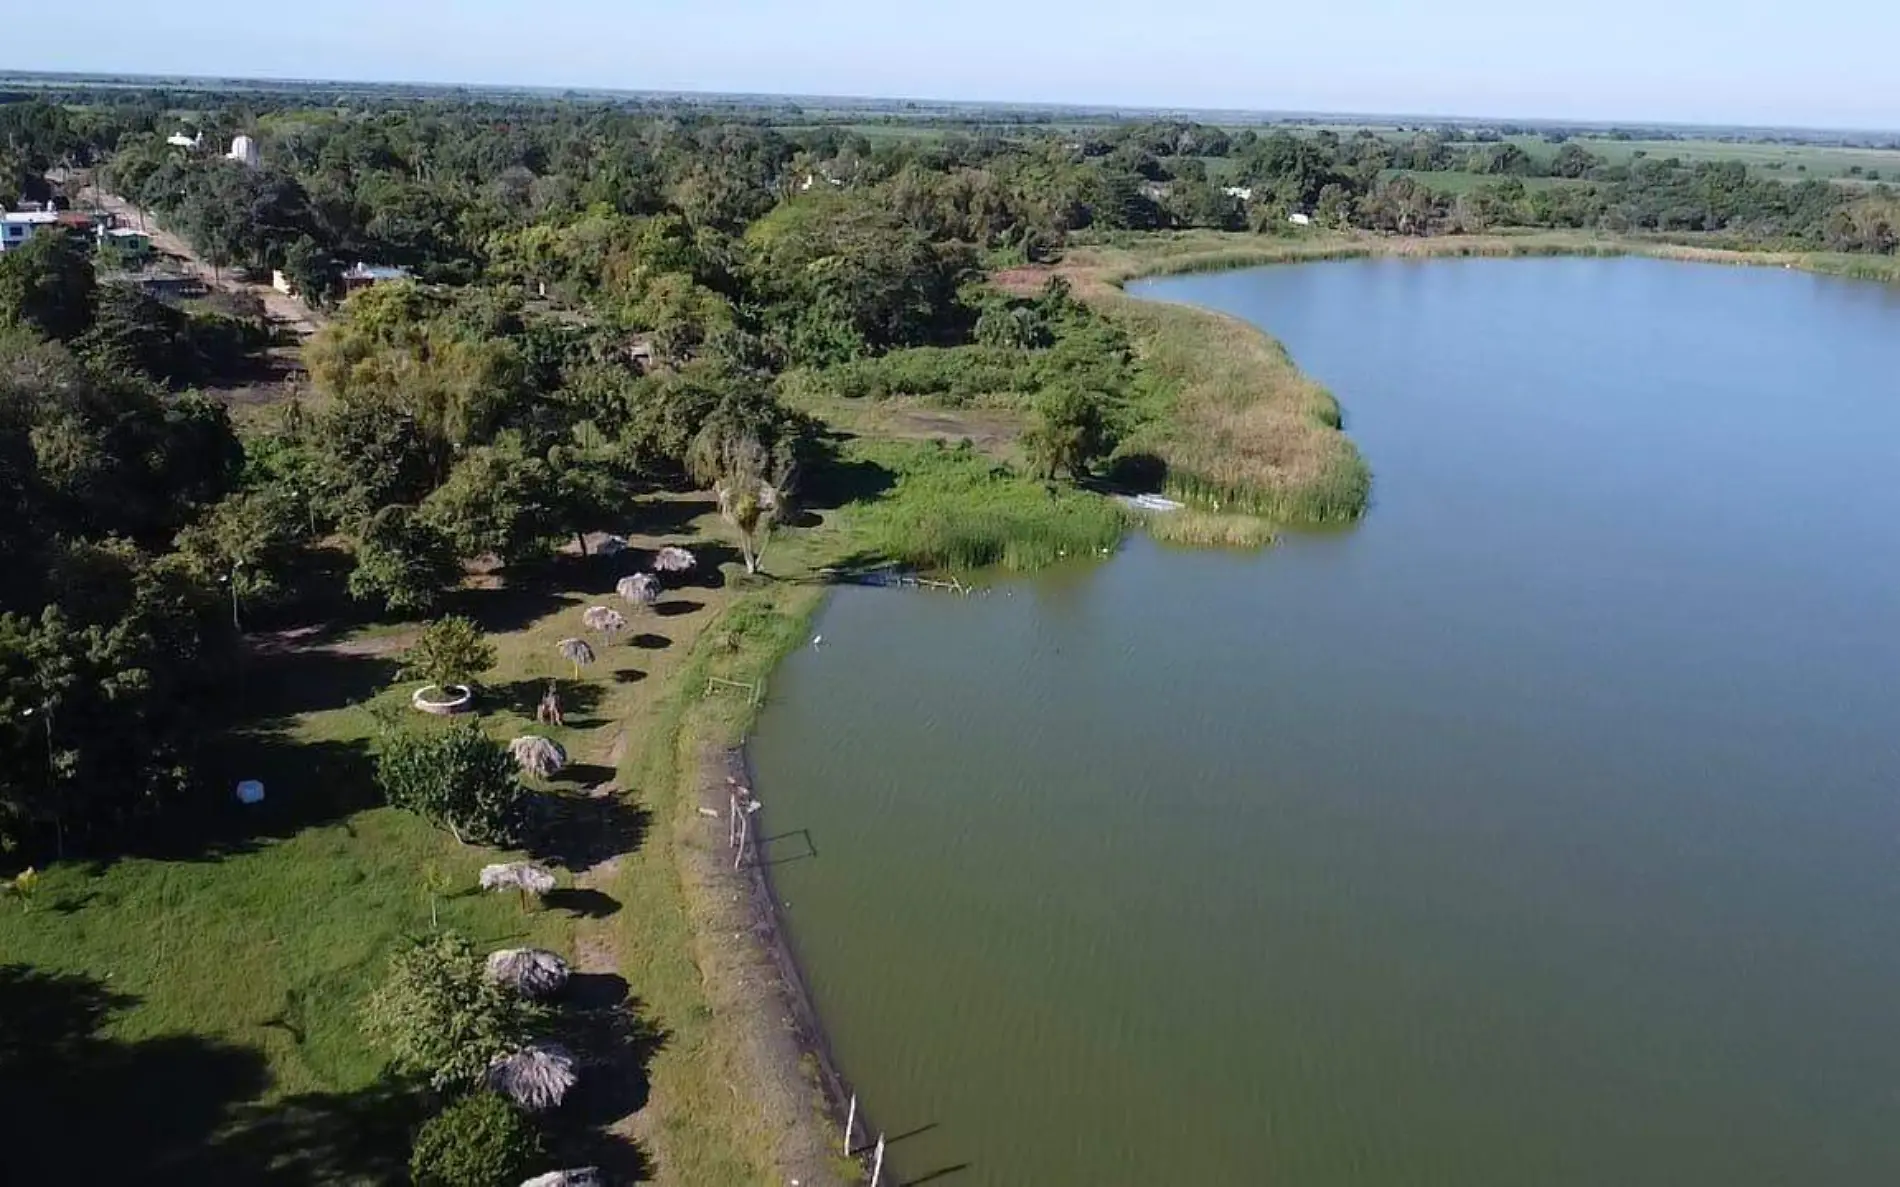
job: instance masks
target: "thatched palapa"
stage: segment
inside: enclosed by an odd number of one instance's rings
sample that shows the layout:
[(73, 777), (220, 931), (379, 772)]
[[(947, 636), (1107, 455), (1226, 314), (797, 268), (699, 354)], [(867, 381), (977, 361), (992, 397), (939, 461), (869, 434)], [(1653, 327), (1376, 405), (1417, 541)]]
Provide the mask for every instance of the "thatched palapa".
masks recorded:
[(594, 1166), (547, 1173), (524, 1181), (519, 1187), (604, 1187), (604, 1181), (600, 1176), (599, 1169)]
[(621, 579), (616, 586), (616, 592), (625, 600), (636, 607), (645, 608), (650, 607), (658, 601), (661, 589), (658, 579), (650, 573), (639, 573)]
[(611, 607), (598, 605), (587, 608), (583, 614), (583, 622), (588, 629), (609, 634), (616, 633), (627, 628), (627, 619)]
[(510, 752), (523, 772), (540, 779), (546, 779), (557, 773), (567, 765), (568, 758), (563, 748), (551, 739), (534, 735), (527, 735), (513, 740), (509, 747)]
[(518, 1106), (531, 1111), (545, 1111), (559, 1106), (577, 1081), (574, 1058), (565, 1048), (553, 1043), (530, 1045), (512, 1054), (498, 1058), (488, 1067), (487, 1080), (490, 1087), (513, 1100)]
[(480, 871), (479, 880), (482, 889), (492, 891), (517, 890), (542, 896), (556, 887), (556, 877), (543, 867), (531, 863), (517, 862), (487, 865)]
[(653, 562), (653, 567), (657, 572), (676, 573), (690, 572), (697, 564), (695, 555), (687, 549), (675, 546), (668, 546), (659, 550)]
[(565, 960), (555, 953), (543, 949), (502, 949), (490, 954), (486, 961), (486, 973), (491, 980), (506, 986), (527, 997), (540, 999), (553, 996), (561, 991), (569, 981), (570, 969)]

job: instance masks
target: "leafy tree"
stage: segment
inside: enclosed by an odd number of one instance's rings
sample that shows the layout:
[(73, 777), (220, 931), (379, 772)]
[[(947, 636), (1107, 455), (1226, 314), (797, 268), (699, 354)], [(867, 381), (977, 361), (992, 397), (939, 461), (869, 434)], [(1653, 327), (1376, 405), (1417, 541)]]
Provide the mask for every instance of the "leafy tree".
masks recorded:
[(129, 284), (106, 284), (97, 290), (97, 311), (91, 327), (74, 343), (76, 349), (95, 365), (108, 370), (137, 373), (162, 382), (190, 375), (191, 365), (187, 318), (183, 313)]
[(338, 400), (317, 417), (313, 439), (318, 483), (325, 495), (329, 512), (339, 520), (367, 516), (393, 504), (413, 504), (421, 501), (433, 486), (441, 451), (428, 438), (417, 418), (396, 401), (372, 395)]
[(284, 249), (282, 270), (295, 291), (308, 306), (315, 308), (326, 305), (340, 284), (342, 269), (334, 255), (307, 234), (298, 237)]
[(395, 730), (385, 735), (377, 766), (377, 781), (391, 806), (413, 812), (448, 830), (462, 843), (507, 844), (519, 836), (526, 794), (518, 779), (515, 764), (506, 749), (488, 737), (471, 721), (440, 730)]
[(287, 592), (290, 575), (310, 534), (308, 509), (288, 490), (276, 485), (236, 493), (219, 502), (198, 522), (186, 528), (177, 538), (177, 555), (192, 576), (207, 586), (229, 581), (237, 584), (236, 595), (245, 601), (278, 598)]
[(494, 666), (497, 652), (473, 621), (462, 616), (448, 616), (432, 622), (424, 628), (403, 658), (402, 676), (406, 679), (422, 680), (438, 686), (460, 685), (472, 687), (481, 674)]
[(92, 324), (96, 285), (92, 268), (79, 241), (61, 228), (36, 233), (25, 244), (0, 255), (0, 327), (23, 326), (52, 339), (67, 341), (81, 336)]
[(455, 1101), (421, 1127), (416, 1136), (410, 1162), (411, 1181), (417, 1187), (514, 1187), (530, 1173), (544, 1153), (540, 1136), (531, 1121), (499, 1094), (478, 1090)]
[(356, 541), (355, 565), (347, 581), (350, 594), (359, 600), (377, 602), (395, 614), (424, 614), (435, 606), (448, 586), (458, 580), (462, 570), (451, 541), (411, 507), (397, 505), (384, 508), (366, 520)]
[(384, 978), (365, 1004), (363, 1020), (366, 1036), (387, 1054), (395, 1071), (426, 1078), (437, 1090), (472, 1087), (480, 1082), (492, 1060), (519, 1046), (545, 1021), (544, 1009), (486, 977), (483, 958), (466, 938), (453, 932), (442, 932), (408, 942), (392, 955)]
[(565, 533), (558, 514), (561, 495), (555, 474), (546, 459), (528, 453), (519, 435), (510, 433), (494, 445), (466, 451), (444, 482), (423, 503), (420, 514), (449, 540), (460, 557), (472, 559), (492, 554), (508, 564), (544, 556), (552, 539)]
[(1037, 403), (1035, 420), (1023, 439), (1033, 465), (1045, 478), (1052, 478), (1060, 471), (1067, 470), (1074, 477), (1086, 476), (1091, 464), (1106, 453), (1109, 447), (1099, 399), (1074, 387), (1058, 387), (1046, 391)]

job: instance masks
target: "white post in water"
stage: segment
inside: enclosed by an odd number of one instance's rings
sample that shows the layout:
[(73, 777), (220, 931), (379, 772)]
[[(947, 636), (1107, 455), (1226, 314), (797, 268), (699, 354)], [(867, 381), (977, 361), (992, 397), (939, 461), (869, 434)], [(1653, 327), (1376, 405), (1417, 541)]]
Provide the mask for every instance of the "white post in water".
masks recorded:
[(739, 812), (737, 794), (732, 792), (729, 796), (729, 812), (728, 821), (729, 825), (728, 844), (729, 848), (737, 843), (739, 820)]
[(885, 1150), (885, 1137), (880, 1134), (875, 1150), (873, 1167), (870, 1182), (873, 1187), (877, 1187), (880, 1182)]
[(733, 868), (736, 872), (740, 868), (745, 852), (749, 822), (749, 813), (741, 811), (739, 817), (738, 845), (735, 854)]
[(850, 1099), (846, 1121), (843, 1133), (843, 1150), (848, 1157), (851, 1152), (852, 1140), (852, 1134), (854, 1126), (857, 1098), (854, 1092)]

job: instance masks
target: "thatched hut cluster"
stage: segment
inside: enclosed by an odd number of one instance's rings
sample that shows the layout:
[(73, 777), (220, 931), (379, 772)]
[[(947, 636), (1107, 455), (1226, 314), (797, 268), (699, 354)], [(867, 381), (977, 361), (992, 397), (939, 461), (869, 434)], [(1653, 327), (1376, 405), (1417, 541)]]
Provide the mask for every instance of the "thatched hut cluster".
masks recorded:
[(539, 949), (522, 948), (500, 950), (489, 954), (484, 969), (489, 979), (529, 998), (542, 999), (556, 995), (566, 986), (571, 972), (566, 961), (556, 953)]
[(519, 1106), (530, 1111), (545, 1111), (559, 1106), (577, 1081), (575, 1060), (566, 1048), (554, 1043), (532, 1044), (492, 1062), (487, 1073), (487, 1086), (511, 1099)]

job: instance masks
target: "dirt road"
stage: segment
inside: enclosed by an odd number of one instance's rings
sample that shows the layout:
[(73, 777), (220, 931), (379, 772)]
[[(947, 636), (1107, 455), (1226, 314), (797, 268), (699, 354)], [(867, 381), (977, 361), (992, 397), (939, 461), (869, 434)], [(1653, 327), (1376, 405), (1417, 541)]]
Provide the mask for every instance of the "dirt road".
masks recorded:
[(322, 324), (322, 319), (299, 299), (283, 294), (266, 284), (247, 283), (229, 270), (217, 270), (198, 257), (186, 241), (161, 227), (152, 215), (122, 197), (95, 188), (92, 192), (99, 206), (116, 216), (123, 224), (142, 228), (150, 235), (154, 247), (161, 253), (178, 258), (193, 273), (201, 277), (207, 285), (227, 291), (252, 293), (261, 299), (268, 317), (292, 330), (300, 338), (310, 337)]

